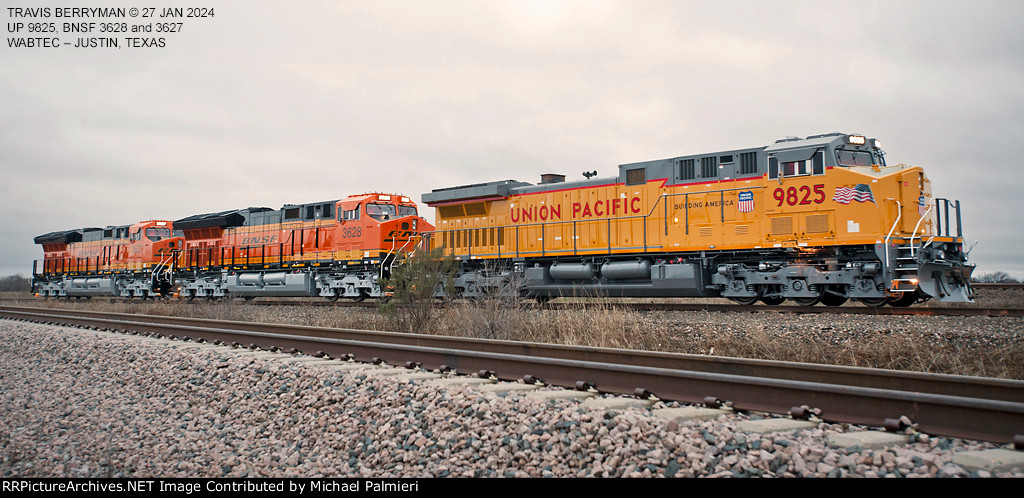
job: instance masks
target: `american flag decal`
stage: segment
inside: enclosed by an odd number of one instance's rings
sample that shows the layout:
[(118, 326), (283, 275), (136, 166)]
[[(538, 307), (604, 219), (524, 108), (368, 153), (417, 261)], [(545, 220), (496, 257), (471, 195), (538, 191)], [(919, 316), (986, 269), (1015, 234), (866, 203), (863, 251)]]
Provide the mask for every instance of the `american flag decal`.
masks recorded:
[(754, 205), (753, 192), (751, 191), (744, 191), (739, 193), (738, 198), (738, 209), (740, 212), (747, 213), (753, 211), (755, 204)]
[(833, 200), (842, 204), (848, 204), (852, 201), (862, 202), (861, 203), (869, 201), (873, 203), (875, 202), (869, 185), (865, 184), (857, 184), (854, 188), (844, 187), (837, 187)]

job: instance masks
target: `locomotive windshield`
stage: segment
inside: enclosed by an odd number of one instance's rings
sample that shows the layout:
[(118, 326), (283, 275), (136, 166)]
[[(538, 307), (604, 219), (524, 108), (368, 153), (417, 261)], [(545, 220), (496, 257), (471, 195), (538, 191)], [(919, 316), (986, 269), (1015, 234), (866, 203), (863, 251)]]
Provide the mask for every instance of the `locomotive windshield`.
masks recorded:
[(885, 165), (884, 160), (879, 155), (877, 161), (869, 151), (863, 151), (836, 149), (836, 161), (839, 166), (868, 166), (875, 164)]
[(390, 204), (380, 204), (372, 203), (366, 205), (366, 214), (378, 221), (382, 221), (397, 216), (401, 217), (418, 215), (415, 206), (397, 206)]
[(383, 221), (395, 216), (397, 214), (396, 207), (390, 204), (381, 204), (371, 203), (366, 205), (366, 213), (372, 218), (378, 221)]
[(158, 241), (163, 238), (167, 238), (171, 236), (170, 230), (166, 228), (148, 228), (146, 231), (146, 236), (152, 241)]

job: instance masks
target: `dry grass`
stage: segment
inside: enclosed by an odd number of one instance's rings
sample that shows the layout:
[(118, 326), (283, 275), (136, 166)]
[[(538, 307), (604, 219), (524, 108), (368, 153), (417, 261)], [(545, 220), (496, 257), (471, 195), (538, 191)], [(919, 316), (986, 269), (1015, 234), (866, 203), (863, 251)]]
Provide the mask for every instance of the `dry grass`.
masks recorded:
[[(455, 301), (434, 309), (416, 332), (441, 335), (728, 356), (1003, 378), (1024, 379), (1024, 318), (834, 315), (794, 315), (774, 313), (659, 312), (634, 311), (606, 301), (578, 301), (563, 310), (538, 310), (517, 300), (487, 299), (480, 302)], [(404, 322), (393, 313), (383, 314), (373, 308), (294, 306), (250, 306), (241, 301), (204, 303), (158, 302), (130, 303), (95, 300), (85, 302), (29, 301), (34, 305), (53, 308), (77, 308), (119, 312), (372, 330), (399, 330)]]

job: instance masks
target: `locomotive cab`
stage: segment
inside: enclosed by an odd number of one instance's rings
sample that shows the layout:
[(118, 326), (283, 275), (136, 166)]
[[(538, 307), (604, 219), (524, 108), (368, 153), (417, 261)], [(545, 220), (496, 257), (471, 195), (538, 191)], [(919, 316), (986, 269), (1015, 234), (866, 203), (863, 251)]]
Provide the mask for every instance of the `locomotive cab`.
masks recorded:
[(169, 258), (175, 252), (181, 250), (184, 246), (184, 238), (180, 235), (174, 235), (170, 221), (147, 221), (133, 225), (128, 229), (129, 239), (129, 255), (139, 255), (146, 261), (158, 259), (164, 259), (163, 265), (169, 264)]
[(381, 252), (383, 277), (387, 275), (397, 256), (414, 250), (422, 238), (422, 233), (433, 231), (433, 226), (418, 214), (417, 206), (409, 197), (396, 195), (375, 193), (350, 197), (338, 203), (338, 219), (342, 240), (358, 238), (362, 238), (364, 244), (377, 245)]

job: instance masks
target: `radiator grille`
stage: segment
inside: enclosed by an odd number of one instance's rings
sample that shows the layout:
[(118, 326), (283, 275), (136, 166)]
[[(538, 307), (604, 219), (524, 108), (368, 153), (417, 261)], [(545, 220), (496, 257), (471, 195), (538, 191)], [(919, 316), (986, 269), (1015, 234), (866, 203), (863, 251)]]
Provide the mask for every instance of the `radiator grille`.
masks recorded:
[(806, 222), (807, 233), (811, 234), (814, 233), (823, 233), (828, 232), (828, 214), (815, 214), (811, 215), (807, 215), (805, 220)]
[(793, 234), (792, 216), (786, 216), (784, 217), (775, 217), (771, 219), (771, 233), (774, 235)]

